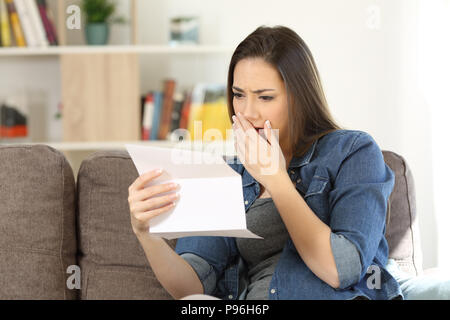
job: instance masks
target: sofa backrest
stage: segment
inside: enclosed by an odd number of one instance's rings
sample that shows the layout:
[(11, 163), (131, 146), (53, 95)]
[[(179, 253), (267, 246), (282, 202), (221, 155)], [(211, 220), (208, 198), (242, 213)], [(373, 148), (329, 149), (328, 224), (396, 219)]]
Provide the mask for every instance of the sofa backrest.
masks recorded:
[(117, 151), (96, 152), (82, 162), (77, 179), (78, 209), (79, 253), (79, 261), (82, 272), (81, 299), (171, 299), (170, 295), (162, 288), (148, 264), (145, 254), (131, 228), (130, 215), (128, 201), (128, 188), (139, 175), (127, 152)]
[(419, 226), (416, 210), (415, 189), (413, 176), (408, 165), (403, 157), (393, 152), (387, 151), (383, 151), (384, 159), (387, 165), (392, 169), (395, 174), (395, 182), (394, 189), (389, 199), (389, 211), (386, 230), (386, 235), (389, 245), (389, 257), (395, 259), (401, 270), (413, 276), (422, 274), (422, 255)]
[(46, 146), (0, 146), (0, 299), (77, 299), (77, 290), (69, 290), (66, 284), (68, 277), (67, 270), (69, 266), (76, 264), (75, 201), (75, 185), (73, 171), (62, 153)]

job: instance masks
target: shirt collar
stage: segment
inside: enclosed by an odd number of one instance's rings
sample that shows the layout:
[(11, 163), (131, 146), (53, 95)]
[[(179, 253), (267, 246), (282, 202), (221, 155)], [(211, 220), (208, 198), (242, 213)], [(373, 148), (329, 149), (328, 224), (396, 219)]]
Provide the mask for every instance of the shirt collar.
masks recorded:
[(318, 139), (316, 139), (305, 155), (304, 155), (301, 157), (294, 157), (292, 158), (288, 169), (292, 168), (296, 168), (301, 167), (309, 163), (315, 151), (316, 145), (317, 145)]

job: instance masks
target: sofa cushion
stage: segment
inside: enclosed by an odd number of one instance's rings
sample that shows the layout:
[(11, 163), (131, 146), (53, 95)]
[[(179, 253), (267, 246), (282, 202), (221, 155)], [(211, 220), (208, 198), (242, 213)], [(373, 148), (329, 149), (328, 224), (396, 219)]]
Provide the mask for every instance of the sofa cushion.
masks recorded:
[[(79, 214), (78, 219), (79, 241), (79, 259), (82, 272), (82, 284), (81, 299), (171, 299), (170, 295), (163, 289), (150, 267), (144, 252), (132, 229), (128, 201), (128, 188), (139, 175), (130, 157), (126, 151), (113, 150), (97, 152), (91, 155), (82, 162), (77, 178)], [(169, 244), (174, 248), (175, 242), (170, 240)]]
[(0, 299), (76, 299), (78, 291), (67, 289), (66, 282), (69, 275), (66, 272), (69, 265), (76, 265), (75, 197), (75, 183), (72, 169), (63, 154), (51, 147), (38, 145), (19, 146), (0, 146)]
[(404, 158), (393, 152), (387, 151), (383, 151), (384, 158), (387, 165), (392, 169), (395, 174), (395, 185), (390, 197), (390, 207), (389, 218), (387, 222), (386, 236), (389, 246), (389, 257), (395, 259), (401, 270), (409, 274), (414, 276), (422, 273), (422, 254), (420, 241), (419, 228), (416, 212), (415, 197), (415, 190), (413, 176)]

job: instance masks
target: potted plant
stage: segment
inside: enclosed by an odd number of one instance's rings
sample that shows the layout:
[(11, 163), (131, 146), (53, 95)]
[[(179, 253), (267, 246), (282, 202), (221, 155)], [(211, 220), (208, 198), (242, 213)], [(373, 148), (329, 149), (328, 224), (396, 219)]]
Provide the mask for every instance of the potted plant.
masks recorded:
[(89, 45), (103, 45), (108, 44), (110, 23), (123, 22), (123, 18), (112, 18), (116, 10), (116, 3), (109, 0), (82, 0), (82, 9), (85, 20), (85, 32), (86, 40)]

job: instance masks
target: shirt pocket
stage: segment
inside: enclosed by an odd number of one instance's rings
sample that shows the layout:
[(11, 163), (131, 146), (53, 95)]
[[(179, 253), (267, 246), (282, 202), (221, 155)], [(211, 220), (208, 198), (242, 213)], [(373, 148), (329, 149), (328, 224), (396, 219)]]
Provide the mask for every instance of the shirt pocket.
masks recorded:
[(330, 188), (331, 190), (330, 180), (328, 176), (322, 172), (317, 172), (321, 170), (317, 170), (311, 181), (305, 193), (304, 199), (307, 203), (310, 208), (324, 223), (329, 224), (329, 200), (328, 202)]
[(305, 194), (305, 198), (312, 197), (310, 196), (318, 195), (322, 194), (325, 190), (329, 182), (330, 181), (326, 178), (318, 176), (314, 176)]

